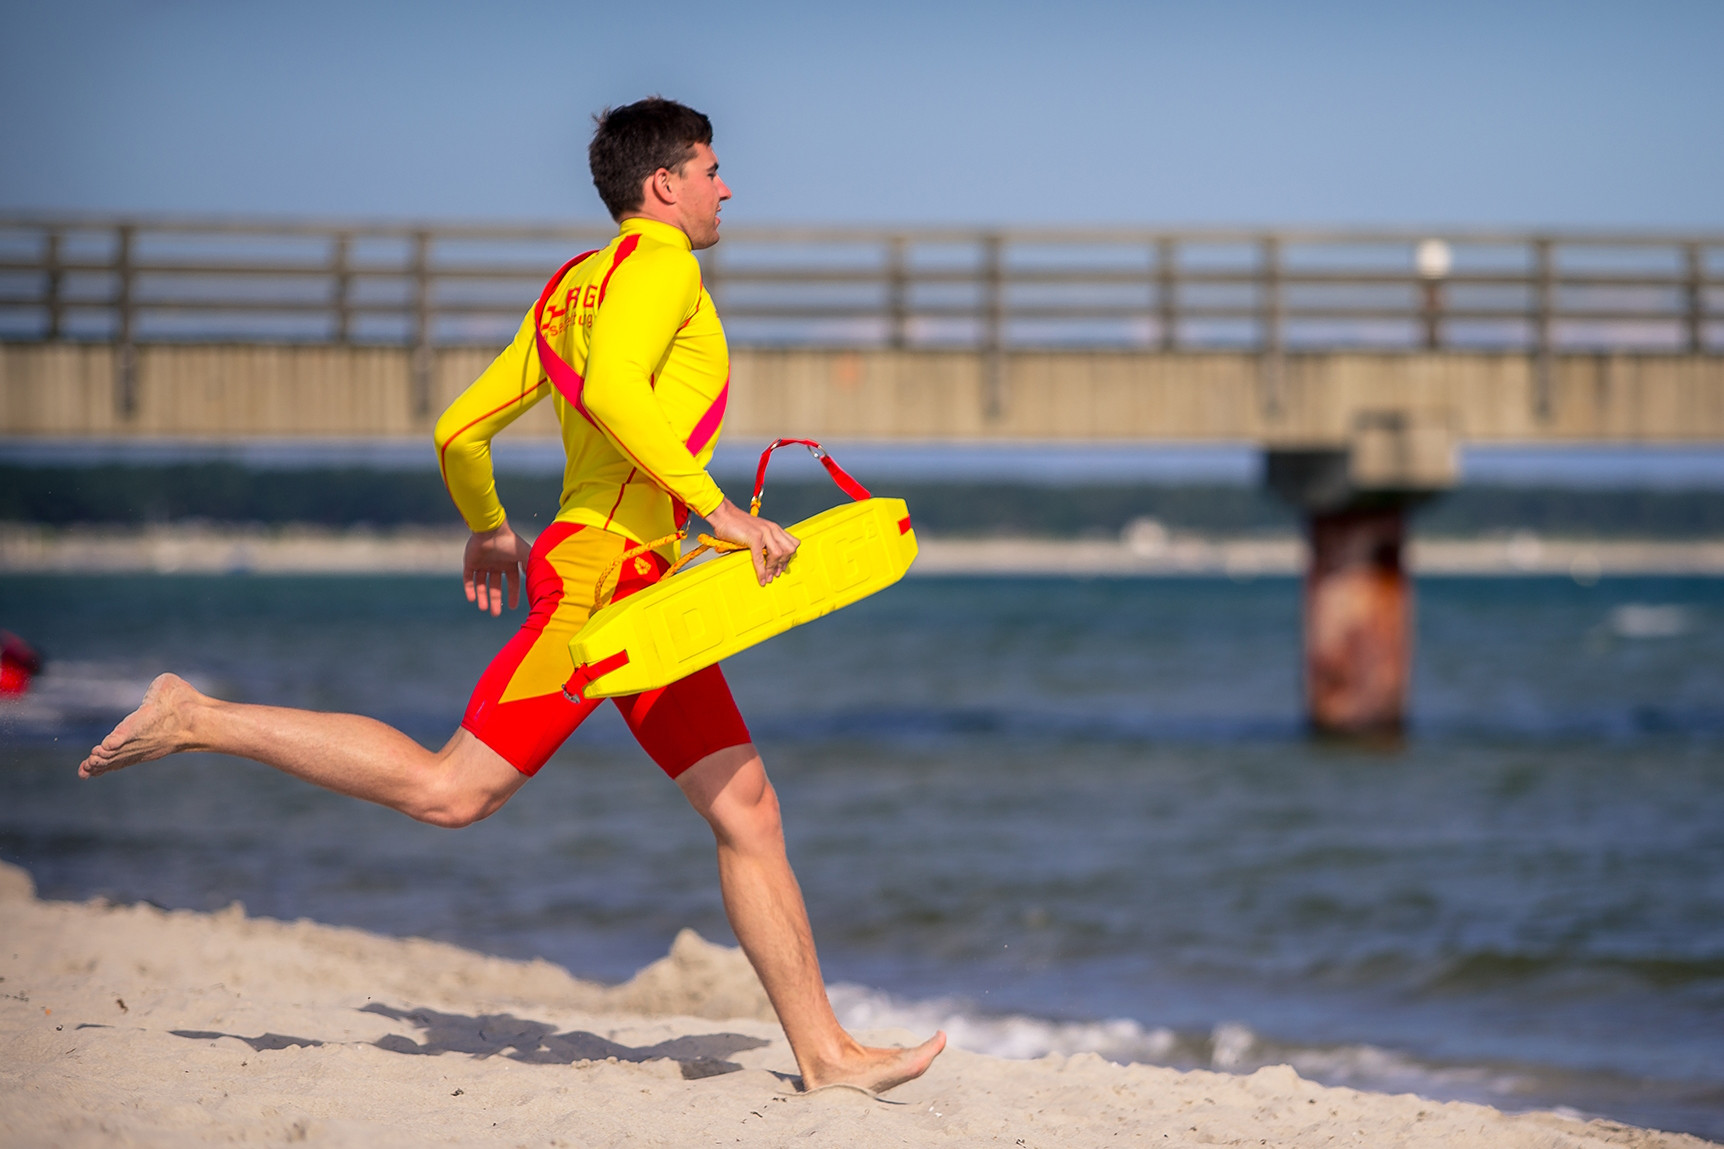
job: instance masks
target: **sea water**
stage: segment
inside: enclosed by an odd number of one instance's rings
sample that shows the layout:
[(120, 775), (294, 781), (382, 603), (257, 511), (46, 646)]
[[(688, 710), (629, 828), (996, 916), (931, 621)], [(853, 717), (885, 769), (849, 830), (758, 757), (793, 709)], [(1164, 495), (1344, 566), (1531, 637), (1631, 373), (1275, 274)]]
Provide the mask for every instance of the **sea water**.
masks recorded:
[[(1724, 1138), (1724, 580), (1424, 579), (1419, 586), (1413, 721), (1398, 743), (1313, 740), (1301, 720), (1298, 584), (1293, 580), (917, 578), (731, 660), (725, 669), (772, 772), (836, 1004), (849, 1024), (948, 1028), (959, 1045), (1011, 1057), (1092, 1049), (1119, 1060), (1239, 1070), (1285, 1061), (1315, 1080), (1521, 1108), (1555, 1107)], [(192, 755), (80, 784), (74, 764), (157, 671), (172, 668), (225, 698), (370, 713), (435, 746), (454, 728), (474, 679), (513, 625), (478, 614), (448, 578), (224, 577), (0, 578), (0, 623), (43, 647), (50, 669), (31, 698), (0, 711), (0, 857), (31, 869), (44, 895), (214, 909), (238, 899), (253, 913), (437, 938), (512, 957), (545, 956), (584, 976), (618, 981), (662, 954), (681, 926), (728, 943), (709, 833), (604, 708), (512, 803), (480, 826), (445, 832), (231, 759)]]

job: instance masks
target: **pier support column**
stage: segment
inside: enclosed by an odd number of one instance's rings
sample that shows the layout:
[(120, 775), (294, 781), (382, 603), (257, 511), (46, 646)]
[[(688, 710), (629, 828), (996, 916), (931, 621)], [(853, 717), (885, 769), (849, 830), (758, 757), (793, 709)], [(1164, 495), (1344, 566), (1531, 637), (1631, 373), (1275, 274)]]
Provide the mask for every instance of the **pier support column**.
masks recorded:
[(1337, 734), (1393, 734), (1406, 722), (1413, 648), (1413, 587), (1403, 563), (1407, 516), (1412, 508), (1455, 483), (1459, 471), (1448, 419), (1440, 413), (1358, 412), (1347, 444), (1270, 448), (1266, 454), (1266, 477), (1270, 488), (1304, 514), (1310, 553), (1304, 592), (1304, 678), (1308, 718), (1316, 731)]
[(1305, 687), (1309, 719), (1316, 730), (1348, 733), (1395, 732), (1402, 727), (1406, 713), (1412, 649), (1412, 588), (1401, 561), (1407, 509), (1399, 504), (1310, 515), (1308, 526), (1311, 552), (1304, 593)]

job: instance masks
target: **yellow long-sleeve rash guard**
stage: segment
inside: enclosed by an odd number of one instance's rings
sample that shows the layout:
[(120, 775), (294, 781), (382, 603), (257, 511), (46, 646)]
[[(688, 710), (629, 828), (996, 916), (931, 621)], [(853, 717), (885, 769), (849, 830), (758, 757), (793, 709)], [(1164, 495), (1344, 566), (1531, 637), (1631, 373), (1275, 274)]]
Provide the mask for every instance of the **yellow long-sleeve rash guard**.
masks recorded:
[(552, 387), (539, 361), (533, 311), (528, 313), (511, 345), (445, 411), (436, 425), (435, 440), (445, 484), (470, 529), (483, 532), (501, 525), (506, 515), (494, 489), (490, 439), (545, 396), (552, 395), (567, 457), (558, 520), (588, 524), (646, 543), (675, 531), (673, 499), (704, 515), (714, 511), (725, 497), (706, 471), (717, 432), (693, 454), (685, 444), (728, 384), (729, 364), (726, 339), (685, 234), (673, 226), (639, 218), (625, 220), (615, 240), (571, 269), (545, 303), (542, 330), (551, 347), (584, 381), (582, 400), (591, 421)]

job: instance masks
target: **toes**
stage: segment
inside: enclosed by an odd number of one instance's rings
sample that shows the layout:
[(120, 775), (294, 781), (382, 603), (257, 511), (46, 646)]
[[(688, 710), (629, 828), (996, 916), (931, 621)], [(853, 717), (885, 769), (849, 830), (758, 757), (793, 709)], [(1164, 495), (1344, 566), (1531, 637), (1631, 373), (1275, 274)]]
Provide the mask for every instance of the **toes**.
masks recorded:
[(922, 1076), (946, 1045), (946, 1035), (942, 1032), (922, 1044), (912, 1048), (877, 1048), (865, 1050), (873, 1064), (855, 1066), (852, 1073), (840, 1072), (834, 1075), (837, 1079), (804, 1086), (805, 1093), (844, 1088), (858, 1090), (874, 1095), (885, 1092)]

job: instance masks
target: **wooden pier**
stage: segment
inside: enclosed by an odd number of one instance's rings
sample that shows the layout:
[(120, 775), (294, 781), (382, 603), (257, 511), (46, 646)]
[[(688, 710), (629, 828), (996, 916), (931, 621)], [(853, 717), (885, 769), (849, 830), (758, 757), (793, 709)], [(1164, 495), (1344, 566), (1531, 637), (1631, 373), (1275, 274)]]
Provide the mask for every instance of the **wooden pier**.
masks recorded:
[[(1405, 508), (1454, 484), (1462, 442), (1724, 444), (1724, 235), (1404, 231), (1236, 231), (727, 228), (724, 241), (701, 258), (732, 343), (732, 396), (725, 430), (732, 442), (792, 435), (838, 440), (1046, 442), (1258, 442), (1267, 452), (1270, 483), (1308, 516), (1313, 544), (1307, 591), (1308, 674), (1313, 722), (1328, 729), (1392, 729), (1404, 713), (1411, 591), (1398, 555)], [(544, 227), (0, 217), (0, 440), (410, 439), (427, 437), (437, 415), (514, 332), (546, 275), (572, 253), (606, 243), (611, 226)], [(550, 404), (541, 404), (513, 433), (554, 437)]]
[[(1683, 442), (1724, 441), (1724, 235), (1481, 232), (749, 229), (731, 226), (702, 262), (734, 347), (732, 436), (796, 433), (887, 440), (1221, 440), (1303, 445), (1351, 443), (1359, 426), (1390, 416), (1464, 440)], [(0, 437), (417, 437), (518, 326), (550, 267), (609, 238), (606, 227), (444, 226), (0, 217)], [(545, 415), (521, 431), (555, 434)]]
[[(1395, 411), (1458, 442), (1710, 443), (1724, 441), (1724, 356), (1612, 351), (1556, 353), (1542, 378), (1527, 354), (1511, 351), (1304, 351), (1284, 354), (1273, 402), (1264, 394), (1262, 356), (1246, 351), (1020, 350), (1007, 355), (991, 389), (978, 351), (737, 347), (732, 350), (732, 396), (726, 427), (728, 438), (770, 438), (782, 433), (872, 441), (1257, 442), (1267, 445), (1343, 444)], [(493, 349), (435, 348), (424, 381), (415, 383), (413, 353), (403, 348), (286, 344), (148, 344), (135, 347), (126, 387), (118, 384), (120, 350), (106, 343), (0, 343), (0, 436), (98, 439), (425, 438), (442, 407), (484, 369)], [(512, 433), (553, 438), (556, 422), (547, 403), (529, 414)]]

